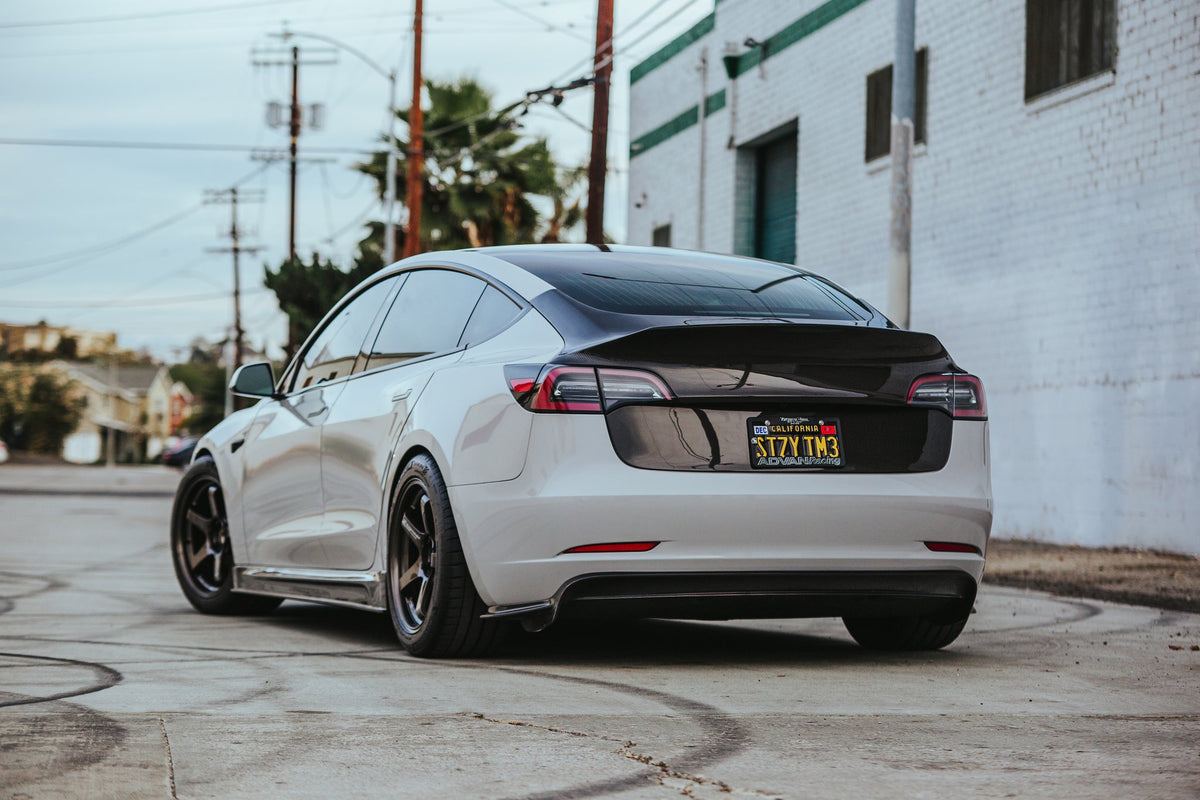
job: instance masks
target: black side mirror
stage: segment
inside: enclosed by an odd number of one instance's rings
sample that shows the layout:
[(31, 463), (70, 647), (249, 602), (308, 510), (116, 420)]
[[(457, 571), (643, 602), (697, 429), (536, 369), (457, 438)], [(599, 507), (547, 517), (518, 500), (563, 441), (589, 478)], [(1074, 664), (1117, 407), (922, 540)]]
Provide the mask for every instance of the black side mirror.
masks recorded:
[(276, 393), (272, 366), (266, 362), (256, 362), (240, 366), (232, 377), (229, 388), (234, 395), (251, 398), (273, 397)]

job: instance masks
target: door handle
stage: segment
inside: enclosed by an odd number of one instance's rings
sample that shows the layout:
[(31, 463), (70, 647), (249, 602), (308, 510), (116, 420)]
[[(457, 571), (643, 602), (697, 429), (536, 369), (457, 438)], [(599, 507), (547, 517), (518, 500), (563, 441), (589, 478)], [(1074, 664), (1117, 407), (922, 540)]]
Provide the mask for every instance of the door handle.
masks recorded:
[(307, 418), (311, 419), (324, 413), (329, 409), (327, 405), (306, 414)]
[(412, 390), (411, 387), (401, 392), (396, 393), (392, 395), (392, 402), (399, 402), (405, 400), (411, 393)]

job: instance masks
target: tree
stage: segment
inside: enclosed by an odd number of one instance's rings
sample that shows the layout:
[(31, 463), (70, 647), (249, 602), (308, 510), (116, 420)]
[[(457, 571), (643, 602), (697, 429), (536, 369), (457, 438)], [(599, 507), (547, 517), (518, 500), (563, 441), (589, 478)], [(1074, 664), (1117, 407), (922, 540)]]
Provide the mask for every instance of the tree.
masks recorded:
[[(570, 195), (579, 185), (573, 170), (563, 171), (555, 164), (545, 139), (522, 137), (515, 107), (497, 110), (492, 108), (492, 94), (474, 80), (465, 78), (450, 82), (426, 81), (430, 104), (425, 119), (421, 250), (436, 250), (557, 240), (583, 217), (578, 196), (572, 202)], [(386, 154), (381, 152), (357, 168), (376, 179), (381, 198), (385, 189)], [(363, 250), (381, 251), (383, 226), (372, 226), (371, 233), (361, 246)], [(532, 198), (543, 197), (555, 212), (544, 220)], [(397, 183), (404, 187), (407, 175), (407, 162), (399, 161)], [(404, 231), (398, 231), (397, 253), (403, 250)], [(408, 141), (397, 139), (399, 150), (407, 151)], [(407, 123), (409, 110), (400, 110), (397, 115)]]
[(0, 369), (0, 436), (16, 449), (56, 455), (61, 452), (64, 439), (78, 426), (83, 414), (83, 400), (75, 395), (73, 383), (52, 373), (41, 373), (19, 368), (8, 367)]
[[(185, 384), (192, 393), (199, 407), (190, 414), (185, 423), (192, 433), (201, 433), (216, 425), (224, 416), (224, 402), (226, 387), (226, 369), (214, 361), (202, 359), (171, 366), (169, 372), (171, 379)], [(198, 350), (203, 351), (199, 348), (193, 348), (194, 353)]]
[(275, 293), (281, 310), (289, 317), (289, 355), (315, 327), (325, 313), (353, 287), (383, 266), (381, 257), (368, 251), (359, 255), (349, 271), (343, 270), (328, 259), (323, 260), (314, 252), (311, 262), (306, 264), (301, 259), (285, 259), (275, 271), (266, 266), (264, 285)]

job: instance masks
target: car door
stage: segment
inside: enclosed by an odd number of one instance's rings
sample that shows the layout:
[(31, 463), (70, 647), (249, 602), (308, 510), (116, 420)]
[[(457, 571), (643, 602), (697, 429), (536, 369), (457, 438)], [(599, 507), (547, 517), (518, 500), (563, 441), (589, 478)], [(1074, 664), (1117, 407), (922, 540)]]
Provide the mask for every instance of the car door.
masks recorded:
[(372, 566), (386, 502), (386, 480), (394, 442), (433, 373), (455, 363), (461, 355), (460, 341), (465, 327), (488, 285), (477, 277), (447, 269), (422, 269), (411, 272), (386, 313), (370, 350), (364, 372), (351, 379), (328, 415), (322, 447), (322, 482), (326, 512), (322, 542), (332, 568), (366, 569)]
[(367, 286), (333, 315), (304, 349), (285, 377), (284, 398), (262, 400), (244, 445), (243, 521), (246, 534), (247, 566), (326, 567), (327, 560), (319, 538), (324, 511), (321, 489), (321, 430), (336, 399), (343, 393), (365, 340), (396, 281), (394, 276)]

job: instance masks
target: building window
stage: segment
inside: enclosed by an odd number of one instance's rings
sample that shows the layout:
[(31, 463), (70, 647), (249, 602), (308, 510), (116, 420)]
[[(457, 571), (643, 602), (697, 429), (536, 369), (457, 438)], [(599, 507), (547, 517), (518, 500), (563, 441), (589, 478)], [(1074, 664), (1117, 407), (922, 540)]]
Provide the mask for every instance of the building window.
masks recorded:
[(1115, 48), (1115, 0), (1026, 0), (1026, 56), (1025, 99), (1029, 100), (1047, 92), (1098, 73), (1113, 69)]
[(652, 245), (658, 247), (671, 247), (671, 224), (654, 227), (652, 235)]
[[(866, 99), (866, 126), (865, 159), (868, 162), (890, 153), (893, 66), (889, 65), (867, 76)], [(916, 143), (924, 143), (926, 139), (926, 121), (927, 47), (916, 52), (916, 71), (914, 137)]]

